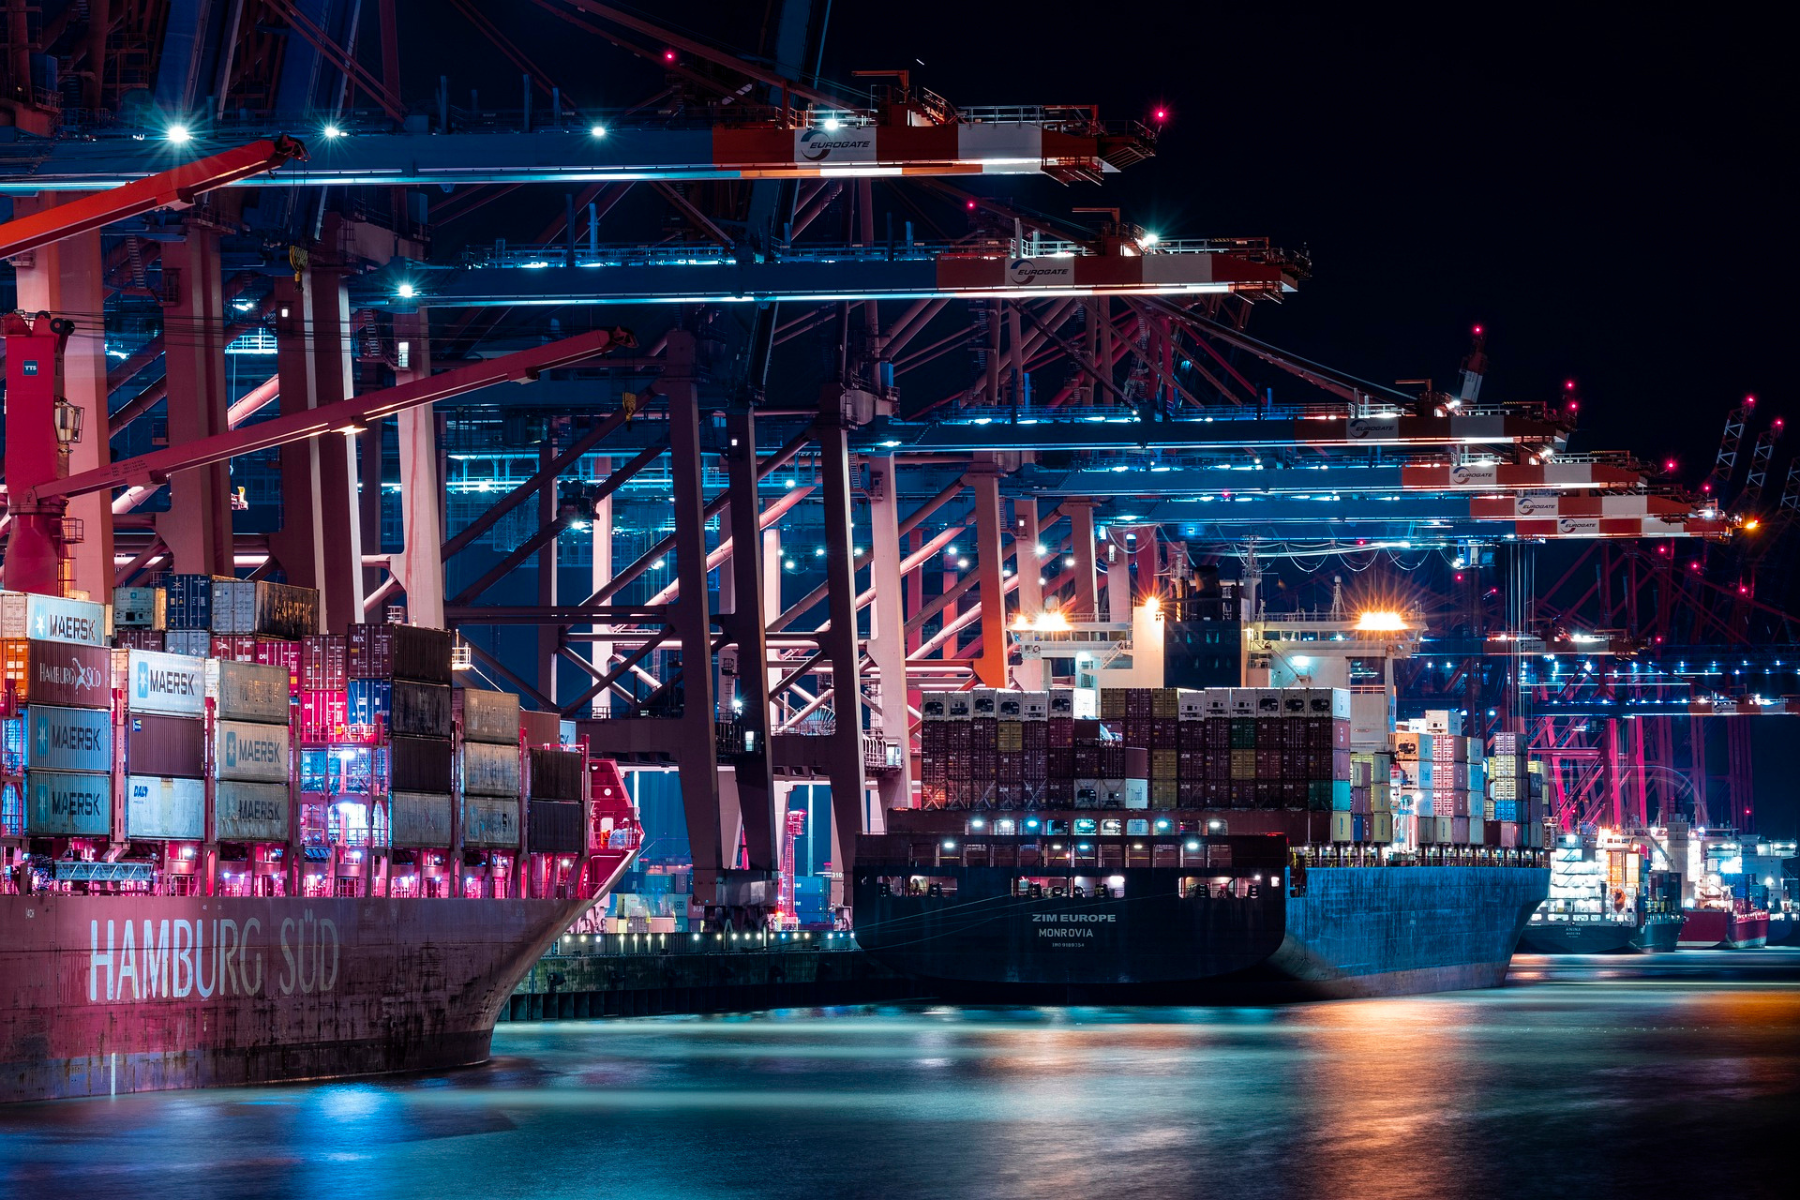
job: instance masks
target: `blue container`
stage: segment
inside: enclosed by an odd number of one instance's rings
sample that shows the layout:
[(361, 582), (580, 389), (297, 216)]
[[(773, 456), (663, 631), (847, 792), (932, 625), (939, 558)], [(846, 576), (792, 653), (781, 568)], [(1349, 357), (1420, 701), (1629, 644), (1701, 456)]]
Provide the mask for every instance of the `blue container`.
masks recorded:
[(1352, 808), (1352, 791), (1350, 781), (1346, 779), (1332, 780), (1331, 787), (1331, 806), (1333, 811), (1349, 812)]
[(210, 630), (212, 624), (213, 598), (212, 577), (202, 574), (176, 574), (168, 577), (166, 609), (167, 627), (172, 630)]

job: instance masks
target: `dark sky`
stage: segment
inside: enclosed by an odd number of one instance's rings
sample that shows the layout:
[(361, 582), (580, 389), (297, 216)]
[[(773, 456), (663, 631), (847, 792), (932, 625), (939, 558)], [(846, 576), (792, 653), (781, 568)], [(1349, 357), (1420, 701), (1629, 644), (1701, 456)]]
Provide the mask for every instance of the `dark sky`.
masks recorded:
[[(920, 80), (958, 103), (1098, 102), (1105, 116), (1136, 117), (1163, 101), (1173, 116), (1156, 157), (1098, 188), (1067, 189), (1065, 204), (1115, 203), (1164, 236), (1263, 235), (1311, 250), (1317, 274), (1283, 309), (1257, 312), (1251, 331), (1297, 352), (1376, 380), (1453, 376), (1475, 322), (1489, 328), (1492, 399), (1549, 397), (1567, 377), (1579, 380), (1591, 448), (1628, 448), (1649, 459), (1677, 455), (1691, 483), (1706, 474), (1725, 411), (1744, 393), (1768, 394), (1766, 408), (1783, 408), (1794, 307), (1785, 297), (1795, 252), (1779, 211), (1791, 215), (1793, 145), (1778, 31), (1762, 10), (1714, 6), (1595, 6), (1592, 16), (1506, 5), (1405, 6), (1406, 16), (1377, 14), (1371, 6), (1141, 5), (838, 4), (833, 9), (826, 73), (846, 75), (852, 66), (912, 67)], [(1049, 208), (1054, 186), (1033, 192)]]

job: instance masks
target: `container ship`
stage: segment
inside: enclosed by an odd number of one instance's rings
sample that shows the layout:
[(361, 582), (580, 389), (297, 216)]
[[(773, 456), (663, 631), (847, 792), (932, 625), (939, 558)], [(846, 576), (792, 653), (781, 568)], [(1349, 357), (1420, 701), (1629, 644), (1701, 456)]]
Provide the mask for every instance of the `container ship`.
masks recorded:
[[(1190, 1003), (1370, 996), (1498, 986), (1529, 917), (1548, 894), (1542, 802), (1528, 795), (1529, 765), (1510, 735), (1502, 734), (1491, 757), (1481, 741), (1452, 732), (1452, 713), (1439, 712), (1404, 730), (1352, 719), (1352, 694), (1345, 688), (1275, 687), (1105, 688), (1086, 700), (1083, 689), (925, 694), (922, 709), (921, 807), (889, 811), (885, 832), (859, 837), (854, 884), (857, 942), (870, 954), (956, 1000), (1035, 1003)], [(1375, 709), (1385, 713), (1390, 699), (1374, 688)]]
[(525, 971), (635, 858), (639, 832), (616, 767), (571, 744), (556, 715), (525, 712), (511, 694), (454, 686), (450, 634), (401, 624), (356, 624), (341, 636), (319, 634), (317, 593), (272, 582), (175, 575), (164, 589), (119, 589), (111, 603), (0, 592), (0, 993), (0, 1100), (15, 1101), (445, 1068), (485, 1060), (495, 1019)]
[(1681, 906), (1681, 875), (1676, 871), (1652, 870), (1654, 834), (1623, 834), (1590, 826), (1558, 838), (1550, 853), (1551, 876), (1548, 899), (1527, 924), (1520, 948), (1537, 953), (1564, 954), (1649, 953), (1675, 950), (1685, 921)]

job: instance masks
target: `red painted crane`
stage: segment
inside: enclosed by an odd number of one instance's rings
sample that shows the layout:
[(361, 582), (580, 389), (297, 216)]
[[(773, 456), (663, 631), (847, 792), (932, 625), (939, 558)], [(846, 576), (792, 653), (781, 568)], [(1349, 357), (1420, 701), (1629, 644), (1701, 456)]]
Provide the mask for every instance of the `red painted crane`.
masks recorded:
[(306, 149), (299, 140), (283, 135), (184, 163), (168, 170), (44, 210), (0, 225), (0, 258), (6, 258), (160, 208), (188, 207), (198, 195), (275, 169), (288, 162), (307, 159)]

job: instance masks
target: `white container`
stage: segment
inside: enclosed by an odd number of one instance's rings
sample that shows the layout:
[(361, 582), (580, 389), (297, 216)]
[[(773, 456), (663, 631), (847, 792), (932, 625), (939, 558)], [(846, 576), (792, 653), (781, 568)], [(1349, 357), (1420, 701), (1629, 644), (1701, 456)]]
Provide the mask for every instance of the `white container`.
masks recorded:
[(998, 697), (996, 688), (980, 687), (970, 691), (971, 715), (976, 718), (995, 719), (998, 715)]
[(166, 592), (159, 588), (120, 587), (113, 590), (114, 623), (116, 628), (138, 628), (160, 630), (166, 629)]
[(1207, 692), (1189, 689), (1179, 689), (1177, 700), (1179, 721), (1194, 721), (1203, 720), (1207, 716), (1206, 705)]
[(1048, 720), (1049, 714), (1050, 695), (1048, 691), (1028, 691), (1023, 693), (1023, 719), (1030, 721)]
[(972, 718), (973, 712), (973, 693), (968, 692), (947, 693), (947, 708), (946, 719), (953, 720), (968, 720)]
[(1280, 698), (1281, 716), (1289, 718), (1302, 718), (1311, 715), (1310, 702), (1311, 695), (1316, 689), (1297, 687), (1276, 689)]
[[(207, 691), (207, 659), (192, 656), (132, 649), (127, 658), (127, 703), (128, 711), (183, 716), (200, 716), (204, 714)], [(268, 668), (281, 672), (284, 694), (287, 686), (286, 668)]]
[(1095, 778), (1077, 778), (1074, 784), (1074, 793), (1073, 808), (1080, 810), (1094, 809), (1102, 806), (1105, 794), (1104, 782)]
[(1260, 688), (1232, 688), (1229, 694), (1229, 715), (1236, 718), (1255, 717), (1258, 713), (1258, 700)]
[(106, 646), (110, 635), (107, 606), (103, 604), (21, 592), (0, 592), (0, 636), (9, 639), (28, 639), (98, 646)]
[(921, 720), (929, 722), (948, 720), (948, 693), (934, 692), (922, 692), (921, 697), (920, 708)]
[(126, 779), (126, 829), (128, 837), (135, 839), (194, 841), (204, 841), (205, 784), (203, 780), (132, 775)]
[(1150, 807), (1150, 788), (1148, 779), (1129, 778), (1124, 781), (1124, 807), (1128, 809), (1144, 810)]
[(997, 688), (994, 693), (994, 716), (1003, 720), (1022, 720), (1024, 716), (1025, 693)]
[(1202, 712), (1207, 719), (1227, 718), (1232, 715), (1232, 700), (1234, 688), (1207, 688), (1202, 693)]

